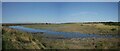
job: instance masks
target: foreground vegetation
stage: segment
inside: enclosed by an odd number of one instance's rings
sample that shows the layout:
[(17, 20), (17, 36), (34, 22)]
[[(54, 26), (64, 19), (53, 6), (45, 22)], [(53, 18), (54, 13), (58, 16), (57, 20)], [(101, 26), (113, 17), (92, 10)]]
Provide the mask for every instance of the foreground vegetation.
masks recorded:
[(2, 29), (3, 35), (3, 49), (117, 49), (115, 48), (119, 49), (120, 47), (120, 41), (119, 41), (120, 39), (118, 38), (76, 38), (66, 39), (62, 38), (64, 39), (59, 39), (59, 37), (53, 36), (45, 36), (45, 34), (37, 33), (36, 34), (24, 32), (13, 29), (11, 29), (7, 27), (3, 27)]
[(0, 23), (0, 51), (2, 48), (2, 27)]
[(120, 26), (116, 25), (118, 26), (112, 25), (107, 25), (100, 23), (95, 24), (94, 22), (94, 24), (90, 23), (84, 23), (86, 24), (80, 23), (73, 23), (69, 24), (45, 24), (41, 25), (43, 24), (33, 25), (22, 25), (29, 28), (42, 29), (46, 29), (56, 31), (69, 32), (77, 32), (85, 34), (118, 34), (120, 32), (119, 27), (120, 29)]
[(9, 29), (9, 28), (4, 27), (2, 28), (3, 38), (2, 36), (3, 40), (2, 43), (3, 41), (3, 49), (41, 49), (45, 47), (41, 44), (41, 42), (37, 40), (39, 39), (37, 39), (30, 34), (25, 32), (21, 32), (13, 29)]

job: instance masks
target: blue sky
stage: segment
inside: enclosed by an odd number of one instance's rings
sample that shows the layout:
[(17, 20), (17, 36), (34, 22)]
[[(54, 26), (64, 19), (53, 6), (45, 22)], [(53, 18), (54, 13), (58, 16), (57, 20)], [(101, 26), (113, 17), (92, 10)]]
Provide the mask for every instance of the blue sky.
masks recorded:
[(0, 1), (0, 23), (2, 23), (2, 3)]
[(2, 14), (2, 22), (5, 23), (47, 23), (45, 22), (52, 23), (58, 23), (73, 22), (94, 22), (98, 21), (96, 22), (103, 21), (118, 21), (118, 6), (117, 2), (68, 2), (70, 3), (62, 2), (4, 2), (2, 5), (2, 10), (3, 8), (2, 12), (3, 16)]
[(120, 1), (120, 0), (1, 0), (4, 2), (116, 2)]

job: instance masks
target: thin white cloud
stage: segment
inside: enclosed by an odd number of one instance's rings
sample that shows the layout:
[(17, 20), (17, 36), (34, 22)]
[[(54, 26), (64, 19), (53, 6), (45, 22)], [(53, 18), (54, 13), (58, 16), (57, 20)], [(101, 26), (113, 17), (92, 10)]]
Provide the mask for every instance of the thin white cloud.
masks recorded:
[(119, 2), (120, 0), (2, 0), (2, 2)]

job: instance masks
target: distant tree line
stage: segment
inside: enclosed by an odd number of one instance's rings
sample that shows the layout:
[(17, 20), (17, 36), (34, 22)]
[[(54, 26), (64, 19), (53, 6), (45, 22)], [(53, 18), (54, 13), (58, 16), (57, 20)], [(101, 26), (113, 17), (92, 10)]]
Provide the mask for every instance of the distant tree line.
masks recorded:
[(49, 25), (54, 23), (3, 23), (2, 26), (11, 26), (24, 25)]
[(100, 22), (106, 25), (111, 25), (120, 26), (120, 22)]
[[(40, 25), (38, 24), (44, 25), (48, 25), (55, 24), (57, 23), (13, 23), (15, 24), (10, 23), (6, 24), (8, 23), (3, 23), (2, 26), (11, 26), (24, 25)], [(101, 23), (107, 25), (111, 25), (120, 26), (120, 22), (85, 22), (82, 24), (97, 24)], [(59, 23), (62, 24), (75, 24), (73, 23)]]
[(101, 23), (107, 25), (111, 25), (120, 26), (120, 22), (86, 22), (83, 24), (97, 24)]

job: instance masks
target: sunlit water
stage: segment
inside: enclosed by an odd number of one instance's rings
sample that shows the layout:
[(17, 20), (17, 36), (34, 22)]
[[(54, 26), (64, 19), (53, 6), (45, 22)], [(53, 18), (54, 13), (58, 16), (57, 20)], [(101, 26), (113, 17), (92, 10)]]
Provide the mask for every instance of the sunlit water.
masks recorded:
[(90, 37), (94, 38), (92, 37), (97, 38), (119, 38), (119, 36), (118, 35), (114, 35), (114, 36), (111, 34), (107, 35), (103, 35), (93, 34), (83, 34), (76, 32), (60, 32), (49, 30), (41, 29), (37, 29), (29, 28), (21, 26), (9, 26), (9, 28), (17, 29), (18, 30), (27, 32), (34, 33), (42, 32), (46, 34), (46, 35), (50, 34), (48, 35), (55, 35), (62, 36), (66, 38), (92, 38)]

